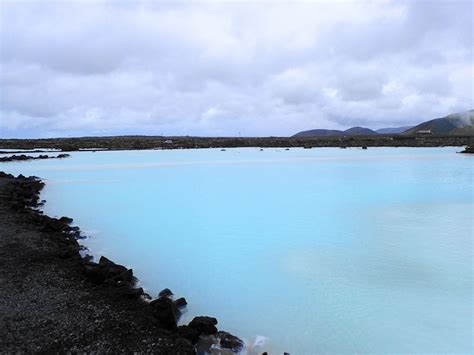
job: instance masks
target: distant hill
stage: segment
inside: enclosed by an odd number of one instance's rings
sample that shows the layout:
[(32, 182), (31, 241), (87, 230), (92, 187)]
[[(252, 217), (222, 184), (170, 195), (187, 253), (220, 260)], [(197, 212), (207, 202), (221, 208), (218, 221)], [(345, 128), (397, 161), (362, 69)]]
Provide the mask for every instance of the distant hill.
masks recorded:
[(292, 136), (295, 137), (310, 137), (335, 136), (341, 136), (343, 135), (343, 131), (338, 130), (318, 129), (312, 129), (314, 130), (302, 131)]
[(310, 130), (297, 133), (292, 137), (310, 137), (345, 136), (364, 136), (377, 135), (378, 133), (368, 128), (360, 127), (353, 127), (344, 131), (339, 130), (317, 129)]
[(424, 122), (415, 126), (392, 127), (379, 129), (375, 131), (364, 127), (355, 127), (345, 130), (314, 129), (312, 130), (302, 131), (292, 136), (295, 137), (317, 137), (340, 136), (369, 136), (381, 134), (400, 134), (407, 135), (420, 134), (429, 135), (474, 136), (474, 109), (466, 112), (452, 114), (445, 117), (439, 118)]
[(382, 134), (396, 134), (401, 133), (408, 130), (412, 128), (414, 126), (402, 126), (400, 127), (395, 127), (381, 128), (376, 130), (377, 133)]
[(454, 114), (424, 122), (414, 127), (403, 132), (404, 135), (419, 134), (444, 135), (474, 135), (474, 109), (466, 112)]
[(342, 132), (346, 135), (355, 136), (364, 136), (377, 135), (378, 133), (368, 128), (360, 127), (353, 127), (344, 131)]

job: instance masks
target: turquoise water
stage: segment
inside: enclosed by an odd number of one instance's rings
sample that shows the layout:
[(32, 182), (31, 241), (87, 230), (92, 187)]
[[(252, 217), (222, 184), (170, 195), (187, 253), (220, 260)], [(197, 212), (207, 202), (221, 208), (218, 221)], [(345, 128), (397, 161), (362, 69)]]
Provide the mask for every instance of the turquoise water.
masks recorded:
[[(150, 294), (154, 295), (167, 286), (178, 296), (186, 296), (189, 304), (183, 323), (198, 315), (212, 315), (218, 318), (220, 328), (244, 337), (249, 345), (248, 351), (299, 354), (340, 353), (473, 353), (473, 234), (474, 220), (473, 157), (455, 153), (461, 148), (439, 148), (299, 149), (246, 149), (234, 149), (98, 152), (76, 152), (68, 159), (1, 164), (0, 168), (15, 174), (36, 175), (48, 180), (42, 197), (48, 200), (44, 210), (50, 215), (71, 216), (90, 237), (84, 241), (94, 255), (105, 255), (132, 268)], [(258, 335), (266, 338), (264, 345), (250, 349)]]

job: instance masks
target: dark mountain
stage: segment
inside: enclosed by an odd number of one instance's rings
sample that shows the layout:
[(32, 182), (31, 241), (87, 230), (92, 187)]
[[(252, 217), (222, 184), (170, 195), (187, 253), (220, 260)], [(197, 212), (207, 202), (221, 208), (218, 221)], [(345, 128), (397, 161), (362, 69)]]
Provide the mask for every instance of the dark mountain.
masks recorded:
[(403, 132), (404, 135), (418, 134), (443, 135), (474, 135), (474, 109), (466, 112), (454, 114), (424, 122), (414, 127)]
[(378, 133), (368, 128), (362, 127), (353, 127), (344, 131), (343, 130), (344, 135), (355, 136), (364, 136), (377, 135)]
[(338, 130), (318, 129), (312, 129), (314, 130), (302, 131), (292, 136), (295, 137), (314, 137), (333, 136), (341, 136), (343, 135), (343, 131)]
[(377, 129), (376, 132), (380, 134), (396, 134), (401, 133), (413, 127), (414, 126), (402, 126), (400, 127), (390, 127)]
[(362, 136), (377, 135), (378, 133), (370, 129), (362, 127), (353, 127), (349, 129), (344, 131), (339, 130), (317, 129), (310, 130), (297, 133), (292, 137), (314, 137), (337, 136)]

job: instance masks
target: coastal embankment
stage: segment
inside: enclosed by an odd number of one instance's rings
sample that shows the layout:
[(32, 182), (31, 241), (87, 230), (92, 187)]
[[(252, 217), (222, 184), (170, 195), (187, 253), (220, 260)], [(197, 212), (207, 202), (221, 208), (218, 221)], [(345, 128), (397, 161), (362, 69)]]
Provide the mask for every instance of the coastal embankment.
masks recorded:
[(72, 225), (73, 220), (67, 217), (55, 218), (44, 215), (38, 208), (44, 202), (40, 200), (40, 193), (45, 183), (34, 177), (14, 176), (0, 172), (0, 345), (0, 351), (6, 353), (24, 352), (29, 353), (85, 352), (94, 353), (150, 352), (160, 354), (194, 354), (198, 351), (210, 351), (211, 346), (218, 348), (221, 354), (232, 354), (242, 349), (243, 343), (239, 338), (217, 329), (217, 319), (210, 317), (196, 317), (187, 325), (177, 326), (181, 311), (188, 304), (184, 298), (175, 299), (171, 291), (165, 288), (154, 300), (138, 286), (132, 270), (103, 257), (97, 262), (92, 261), (85, 248), (80, 245), (81, 233), (79, 227)]
[[(0, 149), (19, 149), (26, 150), (53, 149), (65, 152), (83, 150), (130, 150), (153, 149), (224, 148), (242, 147), (281, 148), (303, 147), (307, 148), (330, 147), (432, 147), (455, 146), (474, 146), (474, 136), (450, 136), (416, 135), (409, 136), (399, 135), (379, 135), (373, 136), (287, 137), (202, 137), (182, 136), (176, 137), (154, 136), (121, 136), (99, 137), (58, 138), (36, 139), (0, 139)], [(46, 150), (38, 150), (43, 152)]]

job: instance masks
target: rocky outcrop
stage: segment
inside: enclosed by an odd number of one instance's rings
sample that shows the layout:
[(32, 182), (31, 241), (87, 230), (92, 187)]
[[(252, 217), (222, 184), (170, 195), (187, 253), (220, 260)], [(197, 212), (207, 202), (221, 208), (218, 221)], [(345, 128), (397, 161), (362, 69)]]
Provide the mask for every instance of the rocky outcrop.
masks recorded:
[(173, 294), (171, 290), (167, 288), (163, 289), (163, 290), (159, 292), (158, 296), (159, 298), (164, 297), (168, 297), (168, 298), (173, 296)]
[(180, 309), (176, 306), (171, 297), (165, 296), (159, 296), (158, 298), (150, 302), (150, 306), (152, 309), (152, 313), (155, 318), (163, 328), (173, 331), (177, 331), (177, 324), (180, 317), (181, 313)]
[(242, 350), (244, 346), (244, 342), (239, 338), (227, 332), (223, 331), (219, 331), (217, 334), (219, 341), (220, 346), (225, 349), (229, 349), (235, 352), (238, 352)]
[(244, 348), (245, 344), (241, 339), (225, 331), (218, 331), (217, 326), (218, 322), (215, 317), (199, 316), (193, 319), (189, 324), (178, 327), (177, 332), (183, 337), (191, 341), (196, 347), (198, 353), (211, 353), (212, 349), (219, 350), (217, 353), (226, 354), (238, 353)]
[(459, 153), (461, 153), (474, 154), (474, 145), (472, 146), (466, 146), (464, 150)]
[(34, 157), (35, 156), (30, 156), (23, 154), (19, 155), (13, 155), (5, 157), (0, 157), (0, 162), (22, 161), (36, 160), (55, 159), (61, 159), (66, 158), (70, 156), (69, 154), (60, 154), (56, 156), (41, 155)]
[(190, 327), (197, 330), (200, 334), (201, 335), (211, 335), (216, 334), (218, 330), (216, 326), (218, 322), (216, 318), (205, 316), (197, 316), (199, 317), (195, 317), (189, 324), (189, 328)]
[(198, 341), (201, 335), (199, 331), (197, 329), (193, 328), (188, 325), (182, 325), (177, 328), (177, 333), (182, 337), (190, 341), (193, 345), (197, 344)]
[(184, 309), (182, 308), (186, 307), (187, 303), (186, 299), (183, 297), (181, 298), (180, 298), (175, 301), (174, 302), (175, 306), (179, 308), (180, 309)]

